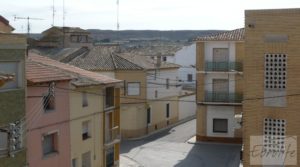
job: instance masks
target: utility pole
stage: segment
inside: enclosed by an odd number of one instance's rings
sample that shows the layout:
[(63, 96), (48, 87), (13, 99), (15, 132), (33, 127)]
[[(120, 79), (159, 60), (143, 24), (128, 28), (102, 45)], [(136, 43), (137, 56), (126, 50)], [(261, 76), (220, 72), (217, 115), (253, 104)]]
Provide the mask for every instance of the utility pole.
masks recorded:
[(28, 16), (29, 17), (19, 17), (15, 16), (14, 18), (15, 22), (17, 20), (24, 19), (22, 20), (27, 20), (27, 36), (29, 37), (31, 27), (30, 29), (30, 20), (44, 20), (40, 18), (32, 18)]

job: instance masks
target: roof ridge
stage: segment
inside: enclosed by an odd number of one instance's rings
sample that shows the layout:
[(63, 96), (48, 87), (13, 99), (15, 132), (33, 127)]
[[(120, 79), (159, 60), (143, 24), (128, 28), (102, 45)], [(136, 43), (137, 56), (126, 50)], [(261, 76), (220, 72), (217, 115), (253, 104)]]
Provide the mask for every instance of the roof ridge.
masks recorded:
[(112, 60), (114, 67), (115, 70), (118, 68), (116, 63), (112, 52), (111, 51), (110, 56), (112, 59)]
[[(116, 54), (115, 55), (115, 56), (123, 60), (135, 65), (142, 69), (143, 69), (145, 68), (131, 61)], [(114, 53), (113, 52), (113, 54), (114, 54)]]

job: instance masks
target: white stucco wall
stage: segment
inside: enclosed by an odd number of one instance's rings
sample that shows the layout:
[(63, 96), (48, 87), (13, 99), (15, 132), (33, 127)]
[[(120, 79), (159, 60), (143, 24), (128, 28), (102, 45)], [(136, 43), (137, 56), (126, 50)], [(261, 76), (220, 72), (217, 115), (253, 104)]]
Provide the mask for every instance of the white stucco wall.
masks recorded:
[[(234, 114), (234, 107), (232, 106), (207, 106), (207, 136), (218, 137), (234, 137), (234, 130), (235, 125)], [(228, 133), (214, 133), (213, 130), (213, 119), (215, 118), (228, 119)]]
[[(174, 86), (178, 84), (176, 80), (178, 79), (178, 70), (176, 69), (168, 69), (166, 70), (159, 70), (156, 75), (157, 77), (155, 80), (154, 76), (155, 72), (153, 71), (148, 71), (147, 74), (147, 99), (157, 99), (167, 97), (175, 96), (179, 95), (179, 91), (181, 90), (181, 87)], [(166, 78), (169, 78), (169, 83), (170, 85), (168, 90), (166, 87)], [(158, 96), (159, 97), (155, 98), (155, 90), (159, 91), (158, 92)]]
[[(183, 84), (195, 84), (196, 82), (196, 69), (194, 68), (196, 64), (196, 44), (191, 44), (193, 45), (185, 46), (180, 50), (175, 53), (175, 63), (180, 65), (182, 66), (179, 70), (179, 79), (183, 81)], [(189, 82), (187, 82), (187, 74), (192, 74), (193, 76), (193, 80), (195, 81)]]
[(195, 101), (196, 96), (194, 95), (189, 95), (191, 96), (187, 96), (181, 97), (179, 99), (179, 106), (178, 119), (180, 120), (193, 116), (195, 116), (196, 112), (196, 103), (194, 102), (195, 103), (189, 102), (183, 102), (186, 101)]

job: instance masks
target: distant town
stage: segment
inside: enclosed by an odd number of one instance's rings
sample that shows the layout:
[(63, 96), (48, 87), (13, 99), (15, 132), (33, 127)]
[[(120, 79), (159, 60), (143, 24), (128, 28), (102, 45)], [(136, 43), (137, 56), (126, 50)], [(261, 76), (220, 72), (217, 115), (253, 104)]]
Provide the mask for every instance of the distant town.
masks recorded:
[(229, 167), (272, 166), (299, 166), (300, 160), (298, 141), (300, 122), (300, 113), (298, 109), (300, 87), (298, 63), (300, 60), (300, 9), (292, 9), (270, 9), (246, 10), (244, 17), (245, 25), (228, 31), (221, 27), (217, 30), (176, 30), (172, 31), (146, 30), (108, 30), (84, 29), (80, 27), (52, 26), (41, 33), (30, 33), (30, 17), (28, 17), (28, 34), (14, 33), (14, 28), (6, 17), (0, 16), (0, 167), (174, 167)]

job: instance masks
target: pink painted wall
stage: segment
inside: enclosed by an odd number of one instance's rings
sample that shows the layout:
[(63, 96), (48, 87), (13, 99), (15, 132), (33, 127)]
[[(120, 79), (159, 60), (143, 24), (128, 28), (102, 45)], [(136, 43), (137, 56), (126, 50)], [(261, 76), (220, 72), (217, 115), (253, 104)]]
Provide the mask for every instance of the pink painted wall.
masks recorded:
[[(48, 91), (48, 87), (40, 87), (43, 86), (48, 86), (48, 84), (43, 84), (45, 85), (29, 86), (27, 87), (26, 116), (27, 136), (26, 140), (27, 154), (27, 162), (29, 163), (29, 167), (71, 167), (70, 144), (70, 124), (69, 120), (70, 116), (69, 97), (69, 92), (65, 90), (55, 88), (55, 111), (45, 113), (43, 108), (43, 104), (42, 97), (33, 97), (36, 96), (41, 96)], [(53, 132), (58, 130), (58, 153), (50, 156), (45, 157), (43, 156), (42, 141), (42, 136), (46, 133)], [(56, 87), (65, 88), (69, 88), (69, 82), (56, 82)]]

